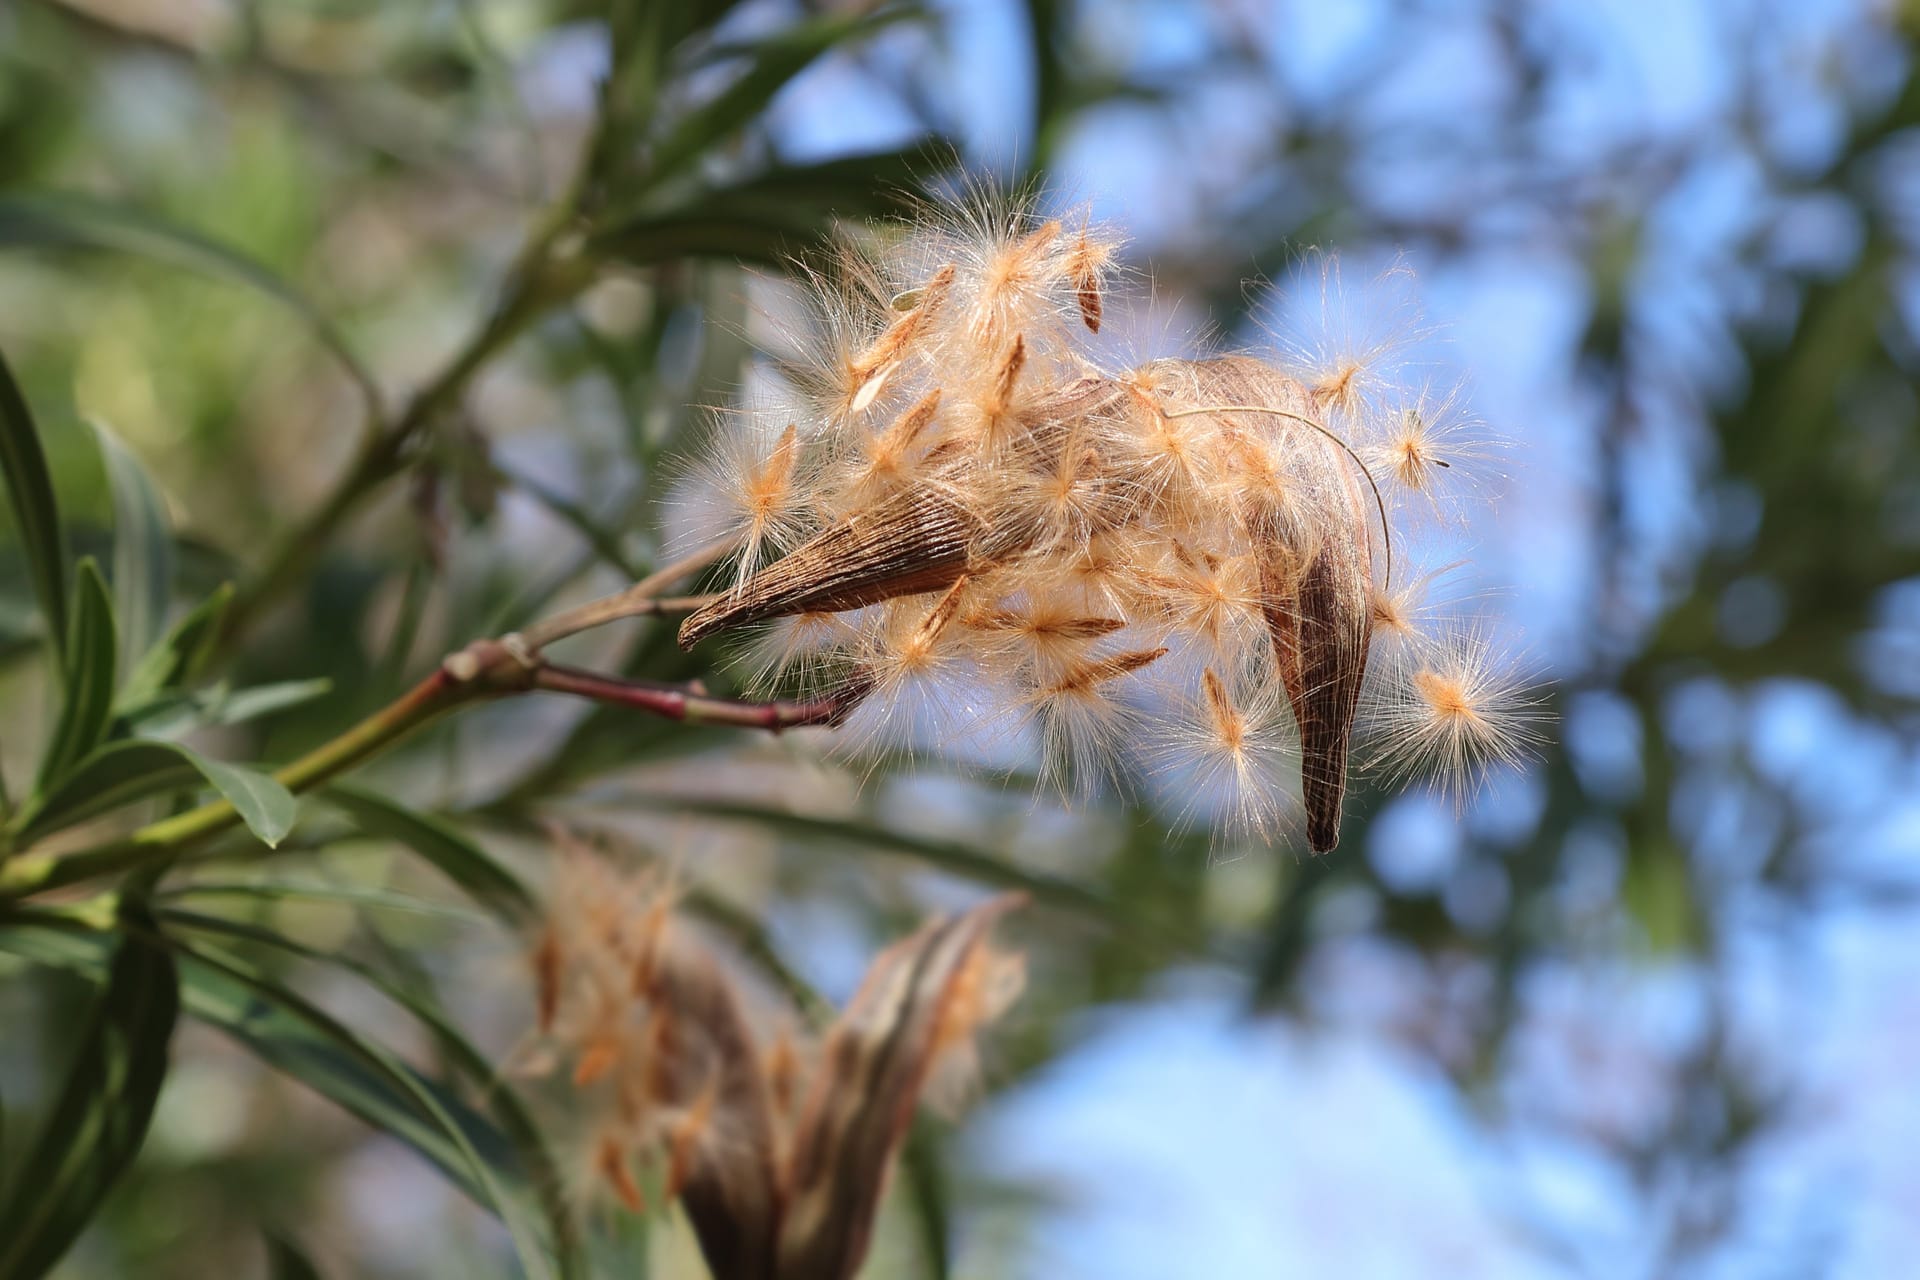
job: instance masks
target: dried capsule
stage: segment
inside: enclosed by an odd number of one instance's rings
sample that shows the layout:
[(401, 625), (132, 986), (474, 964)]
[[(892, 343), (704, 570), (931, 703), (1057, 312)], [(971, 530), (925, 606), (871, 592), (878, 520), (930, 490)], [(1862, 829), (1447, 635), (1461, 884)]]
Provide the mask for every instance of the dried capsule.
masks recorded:
[[(832, 278), (867, 281), (857, 292), (816, 277), (818, 326), (791, 336), (807, 375), (793, 382), (793, 398), (747, 420), (737, 491), (721, 507), (748, 515), (733, 586), (684, 621), (682, 645), (753, 624), (774, 624), (754, 645), (767, 686), (789, 679), (835, 696), (849, 687), (848, 741), (1019, 741), (1040, 756), (1040, 777), (1072, 794), (1161, 772), (1172, 752), (1223, 783), (1229, 827), (1270, 839), (1286, 829), (1276, 759), (1295, 756), (1306, 846), (1325, 853), (1338, 839), (1357, 724), (1402, 741), (1375, 744), (1365, 759), (1418, 759), (1452, 775), (1515, 755), (1525, 735), (1505, 732), (1517, 699), (1470, 695), (1509, 687), (1488, 676), (1445, 680), (1404, 657), (1422, 644), (1397, 595), (1398, 503), (1432, 506), (1464, 465), (1482, 456), (1450, 394), (1396, 389), (1393, 341), (1411, 325), (1294, 345), (1301, 358), (1158, 359), (1125, 370), (1102, 366), (1085, 346), (1112, 318), (1104, 279), (1117, 242), (1104, 232), (989, 206), (915, 226)], [(1354, 308), (1330, 273), (1320, 295), (1342, 319)], [(1390, 639), (1394, 662), (1372, 662), (1376, 631)]]

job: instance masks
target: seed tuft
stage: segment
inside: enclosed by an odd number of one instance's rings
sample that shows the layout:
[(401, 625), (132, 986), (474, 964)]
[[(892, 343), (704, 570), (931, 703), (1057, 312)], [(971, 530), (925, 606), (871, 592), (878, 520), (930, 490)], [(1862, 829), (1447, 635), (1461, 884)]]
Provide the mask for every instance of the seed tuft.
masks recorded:
[[(1270, 357), (1161, 358), (1130, 368), (1107, 368), (1085, 345), (1110, 317), (1105, 280), (1119, 243), (1107, 232), (988, 203), (908, 227), (900, 239), (847, 248), (847, 269), (813, 279), (818, 328), (792, 337), (804, 367), (843, 369), (788, 407), (784, 431), (747, 421), (749, 439), (771, 440), (739, 474), (746, 515), (735, 589), (685, 619), (682, 644), (754, 624), (775, 624), (753, 647), (761, 686), (837, 687), (852, 670), (863, 683), (848, 740), (899, 746), (932, 740), (1042, 753), (1042, 776), (1074, 794), (1160, 770), (1165, 758), (1141, 759), (1152, 726), (1200, 709), (1194, 732), (1173, 734), (1189, 765), (1232, 773), (1235, 810), (1277, 830), (1277, 810), (1297, 803), (1314, 852), (1336, 845), (1357, 730), (1400, 736), (1362, 753), (1362, 760), (1419, 761), (1456, 789), (1478, 770), (1525, 748), (1526, 734), (1507, 731), (1502, 699), (1449, 702), (1436, 673), (1408, 656), (1430, 652), (1399, 567), (1418, 530), (1404, 510), (1454, 497), (1489, 451), (1468, 432), (1454, 392), (1397, 385), (1416, 326), (1404, 315), (1367, 325), (1331, 259), (1322, 264), (1317, 300), (1329, 331)], [(1270, 763), (1277, 755), (1297, 760), (1297, 802)], [(1406, 276), (1396, 270), (1381, 288), (1391, 296)]]

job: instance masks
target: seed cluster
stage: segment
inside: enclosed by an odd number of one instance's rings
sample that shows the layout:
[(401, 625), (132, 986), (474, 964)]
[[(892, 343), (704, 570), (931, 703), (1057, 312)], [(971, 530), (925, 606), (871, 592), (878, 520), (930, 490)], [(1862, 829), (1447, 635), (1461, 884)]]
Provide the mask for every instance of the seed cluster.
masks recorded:
[(975, 1032), (1002, 1014), (1020, 993), (1025, 971), (1020, 956), (993, 949), (989, 932), (1021, 900), (1016, 894), (991, 899), (956, 917), (934, 919), (880, 953), (855, 997), (817, 1042), (789, 1033), (764, 1038), (728, 971), (678, 918), (672, 892), (656, 876), (630, 874), (574, 844), (561, 848), (544, 922), (531, 947), (537, 1030), (529, 1072), (567, 1079), (590, 1121), (582, 1182), (636, 1213), (647, 1207), (649, 1185), (682, 1204), (715, 1277), (810, 1280), (854, 1275), (864, 1255), (887, 1179), (920, 1100), (954, 1102), (971, 1081)]
[(1271, 361), (1238, 354), (1107, 368), (1089, 350), (1104, 321), (1116, 240), (1096, 229), (1013, 209), (929, 218), (880, 243), (849, 247), (838, 270), (811, 279), (815, 312), (781, 371), (791, 402), (732, 416), (689, 494), (738, 546), (729, 590), (684, 621), (681, 643), (763, 623), (754, 647), (767, 682), (856, 687), (866, 701), (848, 731), (885, 741), (1038, 733), (1047, 777), (1072, 790), (1141, 765), (1167, 774), (1183, 797), (1269, 839), (1299, 810), (1315, 852), (1335, 847), (1356, 728), (1381, 730), (1368, 756), (1400, 774), (1434, 765), (1452, 784), (1524, 747), (1526, 698), (1479, 633), (1426, 635), (1409, 620), (1407, 530), (1478, 455), (1461, 437), (1452, 399), (1393, 387), (1384, 350), (1336, 346)]

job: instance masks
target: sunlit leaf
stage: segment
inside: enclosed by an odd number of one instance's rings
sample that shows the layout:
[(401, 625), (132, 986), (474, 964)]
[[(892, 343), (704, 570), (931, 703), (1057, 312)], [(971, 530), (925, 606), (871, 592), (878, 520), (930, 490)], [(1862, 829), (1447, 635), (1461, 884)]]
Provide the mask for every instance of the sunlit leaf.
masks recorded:
[(27, 840), (125, 804), (204, 783), (230, 802), (250, 831), (270, 847), (278, 844), (292, 828), (298, 804), (286, 787), (264, 772), (208, 758), (178, 743), (147, 739), (133, 739), (106, 744), (79, 762), (45, 793), (36, 807), (23, 811), (22, 838)]
[(141, 707), (124, 709), (122, 713), (140, 734), (168, 739), (205, 726), (241, 724), (322, 698), (334, 688), (332, 680), (322, 677), (310, 679), (285, 681), (233, 690), (221, 684), (205, 691), (183, 692), (154, 698)]
[(129, 714), (148, 704), (164, 692), (191, 681), (209, 653), (233, 594), (232, 584), (223, 584), (173, 626), (164, 638), (147, 651), (134, 665), (116, 701), (116, 709), (122, 714)]
[(109, 482), (114, 509), (113, 584), (123, 664), (145, 654), (159, 637), (171, 596), (174, 568), (173, 542), (165, 505), (142, 464), (104, 424), (92, 423)]

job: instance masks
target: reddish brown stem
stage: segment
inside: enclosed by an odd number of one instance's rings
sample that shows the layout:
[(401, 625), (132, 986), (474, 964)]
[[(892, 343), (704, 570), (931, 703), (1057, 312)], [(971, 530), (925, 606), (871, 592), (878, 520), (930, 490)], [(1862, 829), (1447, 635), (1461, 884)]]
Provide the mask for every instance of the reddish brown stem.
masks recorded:
[(556, 664), (542, 663), (533, 675), (535, 689), (567, 693), (684, 722), (766, 730), (777, 733), (792, 727), (838, 725), (857, 705), (869, 687), (858, 679), (822, 698), (800, 701), (745, 702), (713, 697), (682, 686), (625, 679)]

